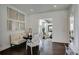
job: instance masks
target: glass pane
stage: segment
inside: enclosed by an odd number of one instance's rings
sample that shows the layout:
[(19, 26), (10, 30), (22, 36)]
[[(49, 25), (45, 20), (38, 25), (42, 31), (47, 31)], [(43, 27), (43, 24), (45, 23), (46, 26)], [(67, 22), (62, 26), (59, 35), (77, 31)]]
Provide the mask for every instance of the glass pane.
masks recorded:
[(19, 29), (19, 22), (16, 22), (15, 25), (15, 31), (18, 31)]
[(7, 23), (7, 29), (10, 31), (12, 31), (12, 21), (8, 20)]
[(17, 11), (14, 10), (10, 8), (7, 9), (8, 15), (7, 13), (8, 17), (8, 18), (17, 20), (18, 18), (18, 16)]
[(24, 21), (24, 15), (18, 12), (18, 20)]
[(70, 36), (73, 40), (74, 36), (74, 16), (70, 16)]
[(74, 29), (74, 16), (71, 16), (70, 19), (70, 30), (73, 31)]
[(20, 30), (25, 30), (25, 24), (24, 23), (20, 23)]

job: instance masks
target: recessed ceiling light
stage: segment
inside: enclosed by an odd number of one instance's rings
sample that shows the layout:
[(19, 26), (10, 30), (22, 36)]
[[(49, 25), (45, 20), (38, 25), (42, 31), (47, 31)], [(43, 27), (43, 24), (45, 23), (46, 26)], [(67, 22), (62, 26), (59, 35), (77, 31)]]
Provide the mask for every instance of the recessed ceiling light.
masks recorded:
[(57, 7), (55, 4), (54, 7)]
[(35, 10), (31, 9), (29, 10), (32, 12)]

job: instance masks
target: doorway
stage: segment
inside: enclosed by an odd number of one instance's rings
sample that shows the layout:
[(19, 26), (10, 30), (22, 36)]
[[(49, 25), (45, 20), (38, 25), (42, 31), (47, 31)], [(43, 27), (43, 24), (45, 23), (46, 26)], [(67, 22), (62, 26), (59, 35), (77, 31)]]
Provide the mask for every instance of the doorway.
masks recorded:
[(43, 18), (45, 19), (40, 19), (39, 22), (39, 33), (42, 37), (42, 39), (50, 39), (48, 38), (52, 39), (52, 28), (53, 30), (52, 22), (52, 18)]

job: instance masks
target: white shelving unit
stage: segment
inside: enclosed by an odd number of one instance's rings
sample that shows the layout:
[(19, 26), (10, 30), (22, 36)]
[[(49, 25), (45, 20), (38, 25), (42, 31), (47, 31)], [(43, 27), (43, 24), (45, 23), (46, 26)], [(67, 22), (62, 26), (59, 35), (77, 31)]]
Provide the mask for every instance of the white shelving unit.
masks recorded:
[(7, 7), (7, 27), (8, 31), (21, 31), (25, 30), (25, 15), (17, 10), (13, 9), (14, 8)]
[[(21, 37), (22, 36), (18, 36), (18, 32), (20, 34), (25, 33), (25, 15), (27, 14), (25, 14), (21, 11), (15, 8), (11, 7), (8, 6), (7, 9), (7, 30), (9, 34), (10, 45), (12, 46), (12, 38), (11, 40), (12, 34), (16, 34), (15, 35), (17, 34), (17, 37), (18, 37), (22, 39), (18, 39), (17, 39), (19, 43), (19, 41), (25, 42), (23, 41), (25, 40), (20, 40), (23, 39)], [(15, 43), (15, 45), (16, 45), (16, 44)], [(13, 46), (14, 46), (14, 45), (13, 44)]]

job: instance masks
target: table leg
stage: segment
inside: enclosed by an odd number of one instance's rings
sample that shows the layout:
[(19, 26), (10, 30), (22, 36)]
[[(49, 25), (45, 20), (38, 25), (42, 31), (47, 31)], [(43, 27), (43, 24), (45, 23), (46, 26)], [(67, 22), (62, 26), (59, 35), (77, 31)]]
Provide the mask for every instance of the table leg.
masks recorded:
[(31, 56), (32, 54), (32, 46), (31, 48)]
[(26, 51), (27, 49), (27, 41), (26, 43)]

